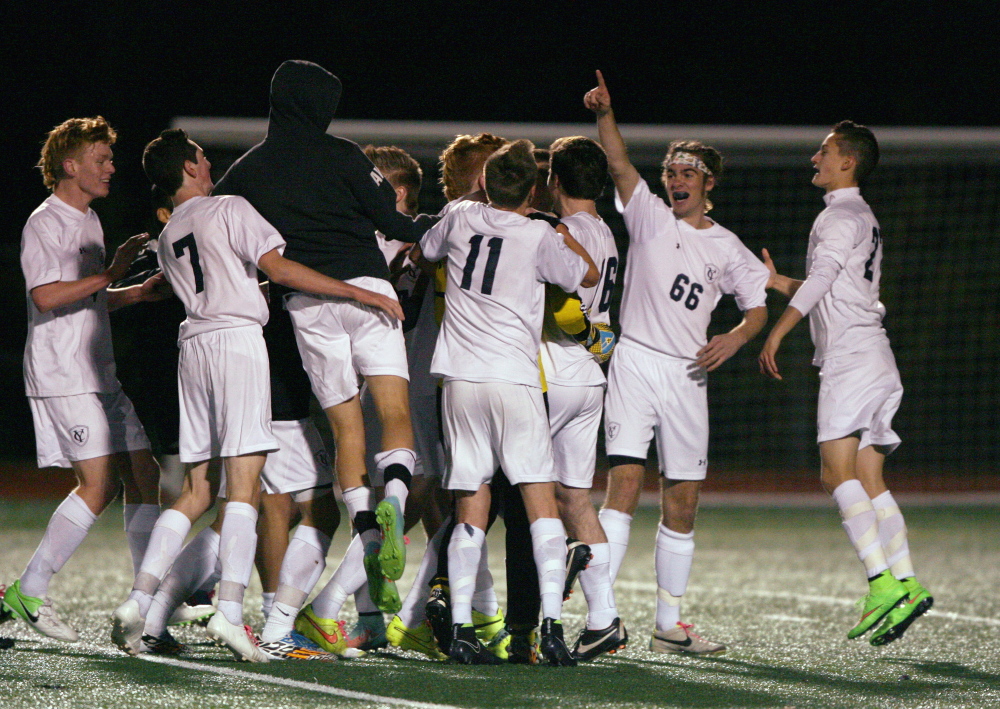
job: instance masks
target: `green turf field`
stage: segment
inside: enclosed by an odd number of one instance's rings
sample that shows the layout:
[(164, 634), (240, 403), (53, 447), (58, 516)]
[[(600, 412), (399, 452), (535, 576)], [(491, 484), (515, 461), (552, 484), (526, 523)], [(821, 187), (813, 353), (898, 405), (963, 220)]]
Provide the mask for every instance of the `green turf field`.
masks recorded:
[[(203, 643), (199, 629), (181, 629), (177, 637), (197, 646), (186, 667), (125, 657), (110, 644), (108, 615), (127, 594), (131, 578), (119, 507), (108, 511), (54, 582), (51, 591), (61, 615), (82, 632), (78, 645), (63, 645), (40, 637), (16, 620), (0, 626), (0, 637), (16, 638), (14, 650), (0, 650), (0, 707), (150, 707), (231, 707), (240, 709), (387, 706), (514, 707), (847, 707), (1000, 707), (1000, 510), (996, 507), (920, 507), (905, 509), (917, 572), (936, 597), (935, 610), (916, 623), (902, 640), (880, 649), (844, 637), (856, 618), (852, 603), (864, 589), (862, 571), (847, 542), (834, 508), (762, 508), (717, 506), (703, 509), (699, 517), (695, 564), (682, 616), (706, 636), (730, 645), (728, 655), (709, 660), (652, 654), (645, 649), (654, 610), (655, 588), (652, 567), (656, 513), (641, 509), (633, 527), (632, 544), (615, 590), (633, 641), (618, 655), (572, 669), (510, 666), (479, 668), (451, 666), (400, 653), (375, 654), (360, 660), (325, 663), (235, 664), (228, 652)], [(10, 583), (20, 572), (38, 541), (54, 505), (0, 503), (0, 581)], [(574, 637), (586, 613), (579, 590), (563, 612), (568, 636)], [(501, 597), (504, 593), (501, 534), (490, 536), (490, 552)], [(424, 542), (417, 532), (401, 588), (407, 589)], [(343, 553), (346, 536), (342, 531), (334, 542), (328, 575)], [(251, 588), (249, 619), (260, 623), (258, 589)]]

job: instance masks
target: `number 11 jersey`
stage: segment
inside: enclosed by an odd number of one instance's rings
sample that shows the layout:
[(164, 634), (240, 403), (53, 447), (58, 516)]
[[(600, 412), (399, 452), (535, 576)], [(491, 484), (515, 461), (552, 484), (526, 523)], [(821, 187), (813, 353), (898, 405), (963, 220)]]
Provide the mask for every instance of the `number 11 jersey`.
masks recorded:
[(431, 366), (431, 373), (435, 376), (472, 382), (501, 382), (540, 387), (538, 357), (544, 308), (544, 282), (554, 283), (569, 292), (578, 288), (587, 271), (587, 263), (565, 245), (561, 236), (544, 221), (530, 220), (514, 212), (496, 209), (478, 202), (468, 201), (457, 205), (420, 241), (425, 258), (432, 262), (447, 257), (447, 280), (444, 315)]

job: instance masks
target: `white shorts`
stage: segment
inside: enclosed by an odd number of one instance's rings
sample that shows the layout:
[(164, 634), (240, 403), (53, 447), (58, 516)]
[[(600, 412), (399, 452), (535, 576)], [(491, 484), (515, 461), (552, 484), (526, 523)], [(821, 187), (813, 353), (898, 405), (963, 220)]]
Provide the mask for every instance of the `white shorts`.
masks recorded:
[(180, 459), (186, 463), (195, 463), (217, 457), (231, 457), (277, 450), (277, 443), (271, 432), (270, 383), (267, 353), (260, 326), (221, 329), (203, 333), (181, 341), (178, 365), (180, 416)]
[[(321, 297), (297, 293), (286, 297), (286, 306), (295, 328), (296, 339), (303, 364), (320, 405), (324, 409), (351, 399), (359, 390), (358, 376), (394, 375), (409, 380), (405, 346), (401, 324), (379, 310), (351, 300)], [(388, 281), (371, 277), (359, 277), (346, 282), (395, 298), (395, 292)]]
[(71, 462), (106, 456), (114, 453), (150, 449), (150, 443), (130, 401), (121, 389), (113, 393), (91, 393), (62, 397), (29, 397), (28, 401), (33, 415), (36, 441), (37, 463), (40, 468), (53, 466), (71, 468)]
[(671, 480), (702, 480), (706, 477), (709, 430), (706, 371), (689, 361), (671, 358), (645, 352), (619, 344), (611, 361), (605, 410), (605, 433), (607, 454), (645, 459), (655, 430), (661, 474)]
[(891, 428), (892, 420), (900, 405), (903, 389), (894, 357), (888, 342), (881, 342), (873, 349), (824, 361), (820, 371), (820, 386), (817, 417), (818, 423), (818, 442), (840, 439), (857, 432), (861, 434), (860, 448), (875, 445), (887, 448), (890, 453), (900, 444), (901, 439)]
[(577, 386), (569, 387), (548, 383), (549, 419), (555, 469), (558, 481), (568, 487), (591, 489), (596, 463), (596, 446), (603, 405), (604, 386)]
[(297, 421), (272, 421), (272, 432), (280, 447), (278, 451), (269, 453), (261, 477), (263, 491), (268, 494), (294, 493), (332, 485), (333, 477), (331, 462), (319, 432), (310, 418)]
[(456, 380), (445, 382), (442, 403), (442, 414), (448, 463), (443, 488), (474, 491), (491, 480), (497, 467), (501, 467), (512, 484), (555, 481), (550, 433), (541, 390), (534, 387), (503, 383), (477, 383)]

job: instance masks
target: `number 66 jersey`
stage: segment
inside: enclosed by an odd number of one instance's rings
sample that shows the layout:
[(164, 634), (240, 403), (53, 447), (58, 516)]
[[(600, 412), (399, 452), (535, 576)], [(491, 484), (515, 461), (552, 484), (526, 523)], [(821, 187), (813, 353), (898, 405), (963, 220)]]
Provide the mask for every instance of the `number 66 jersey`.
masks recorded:
[(587, 271), (587, 263), (565, 245), (561, 236), (545, 222), (532, 220), (511, 211), (500, 210), (478, 202), (468, 201), (456, 205), (420, 242), (424, 255), (431, 262), (447, 257), (447, 280), (444, 315), (431, 366), (431, 374), (450, 380), (511, 383), (541, 388), (537, 362), (544, 311), (544, 282), (554, 283), (570, 293), (579, 286)]

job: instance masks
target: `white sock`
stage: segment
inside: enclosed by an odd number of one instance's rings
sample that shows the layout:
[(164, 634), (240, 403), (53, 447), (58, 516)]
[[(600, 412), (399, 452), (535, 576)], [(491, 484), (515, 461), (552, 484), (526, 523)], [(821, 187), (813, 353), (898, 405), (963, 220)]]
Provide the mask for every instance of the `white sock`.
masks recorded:
[(859, 480), (853, 479), (844, 482), (833, 491), (832, 495), (839, 508), (846, 533), (865, 569), (868, 579), (876, 576), (889, 568), (879, 536), (877, 515), (872, 503)]
[(557, 518), (538, 518), (530, 526), (534, 558), (537, 568), (543, 618), (560, 620), (566, 569), (566, 534), (561, 520)]
[(460, 523), (455, 526), (448, 547), (448, 558), (450, 581), (450, 591), (453, 623), (465, 624), (472, 622), (471, 607), (482, 550), (485, 539), (485, 531), (467, 523)]
[[(411, 477), (415, 466), (415, 452), (409, 449), (399, 448), (377, 453), (374, 457), (376, 469), (384, 477), (384, 473), (387, 467), (396, 464), (402, 465)], [(395, 496), (399, 501), (400, 508), (405, 510), (409, 489), (409, 481), (396, 478), (385, 481), (385, 497)]]
[(475, 591), (472, 597), (472, 605), (475, 610), (487, 616), (496, 616), (499, 610), (498, 600), (495, 590), (493, 577), (489, 568), (488, 545), (484, 537), (481, 551), (479, 565), (477, 571)]
[(205, 527), (183, 549), (160, 584), (146, 615), (146, 626), (145, 633), (156, 636), (162, 635), (173, 612), (209, 579), (217, 580), (215, 571), (218, 561), (220, 536), (210, 527)]
[(49, 582), (54, 574), (58, 572), (82, 542), (97, 517), (77, 494), (71, 493), (57, 508), (50, 519), (42, 539), (20, 579), (20, 589), (25, 595), (42, 598), (47, 595)]
[(262, 616), (266, 619), (269, 617), (274, 604), (275, 592), (266, 592), (262, 591), (261, 598), (261, 610)]
[(226, 503), (224, 518), (220, 538), (220, 556), (222, 571), (218, 599), (218, 611), (222, 613), (230, 623), (239, 626), (243, 625), (243, 597), (250, 580), (257, 542), (256, 527), (258, 512), (251, 504), (231, 501)]
[(299, 525), (286, 551), (279, 576), (279, 585), (276, 593), (272, 596), (273, 606), (266, 615), (266, 623), (261, 635), (262, 642), (270, 642), (278, 640), (292, 630), (296, 616), (311, 591), (318, 581), (325, 567), (325, 559), (330, 543), (330, 537), (316, 528), (303, 525)]
[(906, 524), (903, 516), (890, 491), (888, 490), (872, 499), (872, 504), (877, 516), (880, 543), (886, 556), (886, 562), (895, 578), (900, 580), (915, 576), (910, 554)]
[(609, 577), (613, 583), (616, 579), (627, 550), (632, 519), (631, 515), (609, 508), (599, 510), (598, 517), (610, 545)]
[(680, 606), (681, 598), (686, 590), (692, 564), (694, 548), (693, 532), (687, 533), (675, 532), (660, 523), (657, 534), (655, 563), (657, 580), (656, 629), (664, 632), (671, 629), (680, 621)]
[(160, 506), (153, 504), (133, 504), (124, 504), (124, 519), (126, 535), (133, 563), (133, 576), (138, 575), (153, 528), (160, 514)]
[(176, 509), (169, 509), (161, 513), (153, 529), (139, 573), (135, 577), (133, 588), (129, 598), (138, 601), (141, 616), (145, 618), (158, 587), (182, 549), (185, 537), (190, 530), (191, 522), (186, 515)]
[(415, 628), (426, 619), (425, 607), (430, 583), (436, 573), (443, 538), (450, 521), (450, 516), (442, 524), (433, 537), (429, 540), (413, 583), (403, 602), (402, 607), (398, 615), (406, 628)]
[(366, 581), (354, 594), (356, 609), (359, 615), (365, 613), (376, 613), (380, 611), (375, 603), (371, 598), (366, 576)]
[(365, 545), (371, 541), (378, 541), (379, 529), (371, 529), (354, 536), (340, 564), (327, 584), (312, 601), (312, 608), (317, 616), (327, 619), (337, 618), (346, 599), (366, 583), (367, 577), (363, 562)]
[(342, 497), (348, 512), (348, 516), (352, 524), (358, 512), (363, 511), (370, 511), (374, 509), (374, 490), (369, 487), (361, 486), (342, 491)]
[(587, 628), (594, 630), (607, 628), (618, 616), (615, 597), (609, 572), (610, 564), (610, 543), (605, 543), (590, 544), (592, 557), (587, 568), (582, 571), (579, 577), (581, 586), (588, 605)]

